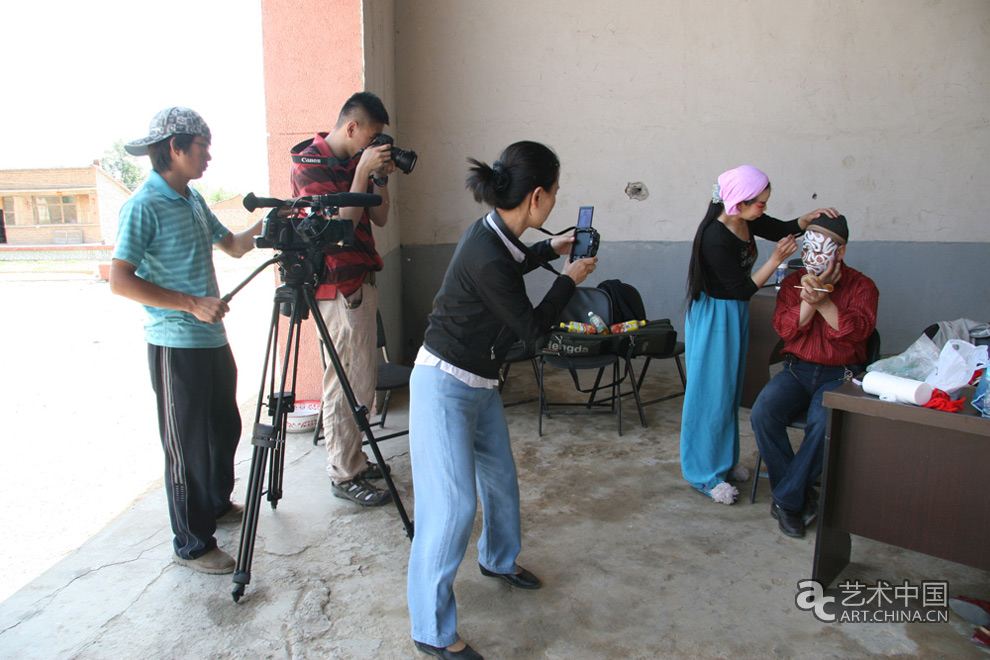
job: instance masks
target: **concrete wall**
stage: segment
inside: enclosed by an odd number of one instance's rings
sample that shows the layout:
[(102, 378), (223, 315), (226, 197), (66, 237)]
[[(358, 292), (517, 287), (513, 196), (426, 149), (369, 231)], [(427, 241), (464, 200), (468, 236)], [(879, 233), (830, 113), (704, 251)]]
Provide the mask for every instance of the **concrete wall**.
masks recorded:
[[(385, 131), (394, 137), (398, 146), (406, 148), (402, 118), (397, 109), (395, 76), (396, 72), (394, 0), (376, 0), (363, 3), (364, 88), (377, 94), (382, 100), (390, 116), (390, 124)], [(405, 217), (400, 180), (406, 176), (398, 171), (390, 176), (389, 186), (391, 205), (389, 223), (383, 228), (373, 227), (377, 250), (382, 255), (385, 265), (378, 277), (379, 308), (381, 312), (389, 346), (402, 346), (404, 325), (401, 320), (403, 293), (403, 277), (400, 257), (401, 233)], [(389, 354), (394, 359), (402, 359), (402, 352), (398, 351), (396, 355)]]
[[(573, 225), (579, 205), (596, 205), (595, 223), (603, 234), (599, 278), (619, 277), (640, 287), (651, 313), (673, 317), (680, 329), (689, 244), (707, 206), (712, 183), (721, 171), (748, 162), (767, 171), (775, 188), (768, 213), (787, 219), (821, 206), (835, 206), (851, 219), (850, 263), (873, 277), (881, 288), (880, 328), (886, 352), (903, 350), (930, 322), (962, 316), (990, 319), (990, 300), (982, 292), (990, 278), (988, 261), (990, 190), (990, 4), (984, 0), (752, 1), (743, 3), (637, 0), (619, 4), (580, 0), (535, 3), (517, 0), (496, 3), (395, 0), (396, 113), (402, 120), (401, 146), (420, 152), (416, 171), (400, 179), (403, 298), (406, 346), (415, 346), (453, 244), (467, 226), (484, 212), (463, 188), (467, 156), (492, 161), (512, 140), (537, 139), (554, 147), (562, 161), (561, 190), (548, 229)], [(630, 182), (641, 182), (650, 195), (641, 202), (624, 192)], [(534, 293), (547, 277), (533, 273)]]
[[(333, 127), (342, 104), (354, 93), (366, 89), (380, 95), (393, 120), (390, 132), (402, 145), (402, 139), (397, 133), (393, 37), (394, 29), (392, 0), (262, 0), (262, 9), (270, 190), (273, 197), (289, 198), (290, 147)], [(401, 345), (401, 267), (399, 259), (400, 232), (398, 187), (393, 183), (392, 215), (386, 228), (374, 228), (377, 249), (385, 261), (385, 269), (379, 279), (380, 307), (391, 345)], [(319, 398), (322, 368), (316, 350), (317, 340), (313, 324), (305, 324), (301, 345), (297, 397)]]

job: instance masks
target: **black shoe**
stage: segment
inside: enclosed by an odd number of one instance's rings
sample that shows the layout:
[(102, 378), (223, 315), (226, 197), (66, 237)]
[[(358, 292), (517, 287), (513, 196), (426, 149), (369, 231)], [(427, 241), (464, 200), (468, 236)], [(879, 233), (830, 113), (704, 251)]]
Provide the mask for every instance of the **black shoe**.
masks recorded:
[(771, 516), (778, 521), (779, 528), (785, 535), (795, 538), (803, 538), (805, 534), (805, 527), (800, 513), (786, 510), (779, 507), (776, 502), (773, 502), (771, 508)]
[(457, 652), (452, 652), (444, 648), (439, 648), (414, 640), (414, 644), (420, 652), (445, 660), (484, 660), (484, 658), (467, 644), (464, 649)]
[[(367, 468), (355, 476), (356, 479), (367, 480), (375, 480), (383, 478), (383, 473), (380, 465), (370, 461)], [(391, 470), (390, 466), (384, 463), (385, 473), (390, 474)]]
[(380, 506), (391, 500), (391, 493), (387, 490), (379, 489), (358, 478), (338, 483), (332, 483), (332, 494), (336, 497), (348, 500), (361, 505), (371, 507)]
[(540, 587), (542, 583), (536, 576), (527, 570), (521, 567), (518, 573), (501, 574), (490, 571), (483, 566), (478, 564), (482, 575), (489, 577), (501, 578), (514, 587), (525, 589), (536, 589)]

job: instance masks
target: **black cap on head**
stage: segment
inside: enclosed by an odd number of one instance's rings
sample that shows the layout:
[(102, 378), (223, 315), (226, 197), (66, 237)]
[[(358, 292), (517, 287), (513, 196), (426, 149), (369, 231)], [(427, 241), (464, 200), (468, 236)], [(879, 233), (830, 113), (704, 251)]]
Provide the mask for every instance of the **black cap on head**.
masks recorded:
[(846, 217), (841, 215), (834, 218), (823, 214), (808, 225), (805, 231), (816, 231), (830, 237), (841, 245), (845, 245), (848, 240), (848, 227)]

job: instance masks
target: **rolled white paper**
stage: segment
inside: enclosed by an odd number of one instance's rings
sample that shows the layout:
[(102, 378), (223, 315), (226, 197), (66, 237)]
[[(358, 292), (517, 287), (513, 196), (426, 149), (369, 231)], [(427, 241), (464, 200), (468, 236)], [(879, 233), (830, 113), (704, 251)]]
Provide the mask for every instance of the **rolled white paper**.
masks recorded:
[(924, 382), (875, 371), (865, 374), (862, 383), (863, 390), (867, 393), (878, 396), (881, 400), (890, 401), (921, 406), (929, 402), (932, 396), (933, 390), (932, 386)]

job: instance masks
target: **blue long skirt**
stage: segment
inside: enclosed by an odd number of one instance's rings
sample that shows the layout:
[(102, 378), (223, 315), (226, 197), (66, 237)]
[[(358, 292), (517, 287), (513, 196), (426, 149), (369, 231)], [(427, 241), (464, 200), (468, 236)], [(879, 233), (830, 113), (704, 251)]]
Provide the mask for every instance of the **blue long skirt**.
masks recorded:
[(728, 300), (712, 298), (702, 293), (700, 299), (690, 304), (685, 323), (685, 356), (687, 375), (687, 386), (683, 403), (680, 453), (683, 478), (698, 490), (709, 490), (726, 479), (727, 474), (739, 460), (739, 432), (738, 411), (741, 400), (749, 333), (749, 301)]

